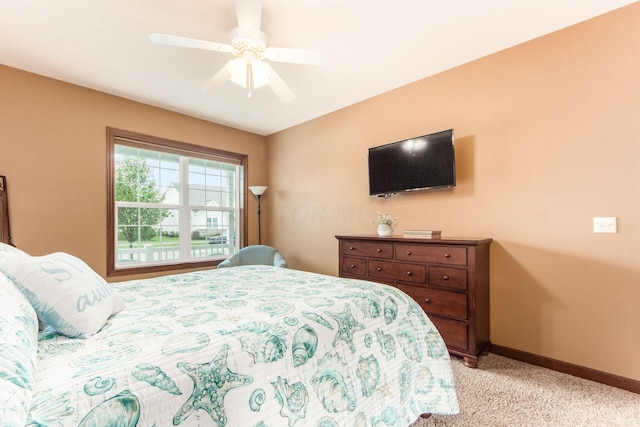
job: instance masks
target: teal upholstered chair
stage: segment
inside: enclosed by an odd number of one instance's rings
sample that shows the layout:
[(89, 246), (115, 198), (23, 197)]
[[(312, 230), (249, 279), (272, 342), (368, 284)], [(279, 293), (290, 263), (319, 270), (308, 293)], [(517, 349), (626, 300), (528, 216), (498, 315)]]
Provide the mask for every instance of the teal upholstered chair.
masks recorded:
[(217, 266), (220, 268), (231, 267), (245, 265), (272, 265), (278, 267), (286, 268), (287, 266), (286, 261), (277, 249), (266, 245), (253, 245), (242, 248)]

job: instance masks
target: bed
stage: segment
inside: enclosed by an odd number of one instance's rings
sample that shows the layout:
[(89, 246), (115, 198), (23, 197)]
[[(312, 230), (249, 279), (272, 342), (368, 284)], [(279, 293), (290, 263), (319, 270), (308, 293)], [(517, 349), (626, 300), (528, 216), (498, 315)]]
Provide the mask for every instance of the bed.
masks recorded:
[(64, 253), (33, 257), (10, 245), (0, 245), (0, 425), (93, 426), (230, 426), (255, 427), (408, 426), (424, 413), (456, 414), (459, 410), (447, 348), (435, 328), (416, 302), (392, 286), (268, 266), (247, 266), (195, 272), (108, 284), (79, 259)]

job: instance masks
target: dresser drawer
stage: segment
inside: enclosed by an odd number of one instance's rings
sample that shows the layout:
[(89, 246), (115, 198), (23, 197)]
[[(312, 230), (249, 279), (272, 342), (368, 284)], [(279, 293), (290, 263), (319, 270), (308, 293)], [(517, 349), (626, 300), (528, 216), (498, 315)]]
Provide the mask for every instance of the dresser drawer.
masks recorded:
[(375, 277), (402, 281), (419, 284), (426, 284), (426, 268), (424, 265), (401, 263), (386, 261), (370, 260), (368, 267), (368, 275), (371, 277)]
[(395, 259), (403, 261), (421, 262), (457, 265), (467, 265), (467, 249), (464, 247), (442, 246), (434, 246), (414, 244), (397, 244), (395, 247)]
[(455, 348), (463, 351), (468, 349), (468, 336), (467, 331), (468, 326), (465, 322), (461, 322), (436, 316), (429, 316), (430, 319), (443, 338), (447, 346)]
[(349, 275), (353, 275), (365, 277), (366, 275), (366, 260), (361, 258), (343, 257), (341, 263), (341, 271), (345, 274)]
[(393, 244), (388, 242), (376, 242), (352, 240), (346, 240), (342, 242), (341, 249), (344, 256), (356, 256), (376, 258), (387, 259), (393, 259)]
[(398, 288), (411, 296), (415, 300), (416, 300), (427, 314), (435, 314), (465, 320), (467, 319), (467, 298), (466, 294), (452, 291), (431, 289), (431, 288), (398, 284), (397, 287)]
[(428, 271), (428, 284), (435, 286), (438, 286), (452, 288), (463, 290), (467, 290), (467, 270), (465, 269), (443, 267), (429, 266)]

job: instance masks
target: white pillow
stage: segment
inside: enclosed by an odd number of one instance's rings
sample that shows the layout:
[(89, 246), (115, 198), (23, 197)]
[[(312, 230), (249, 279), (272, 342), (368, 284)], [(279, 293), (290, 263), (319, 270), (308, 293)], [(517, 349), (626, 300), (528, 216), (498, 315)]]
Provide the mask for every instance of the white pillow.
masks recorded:
[(124, 303), (115, 290), (83, 261), (69, 254), (60, 252), (38, 257), (12, 257), (0, 263), (0, 269), (23, 293), (34, 308), (40, 319), (61, 333), (70, 337), (85, 338), (97, 332), (106, 322), (109, 317), (125, 308)]
[(23, 257), (27, 257), (30, 255), (25, 252), (17, 248), (5, 243), (0, 242), (0, 263), (10, 257), (16, 256)]
[(37, 355), (37, 324), (36, 313), (24, 296), (4, 275), (0, 274), (0, 426), (24, 426), (27, 420), (28, 412), (32, 399), (32, 392), (34, 384)]

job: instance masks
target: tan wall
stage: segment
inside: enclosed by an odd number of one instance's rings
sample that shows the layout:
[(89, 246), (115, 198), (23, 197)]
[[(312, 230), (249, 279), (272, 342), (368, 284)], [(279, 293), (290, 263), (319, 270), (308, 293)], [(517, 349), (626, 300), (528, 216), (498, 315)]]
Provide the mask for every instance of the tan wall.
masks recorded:
[[(272, 243), (280, 248), (293, 268), (338, 274), (337, 234), (373, 234), (376, 209), (398, 216), (397, 233), (405, 229), (440, 229), (448, 236), (494, 237), (491, 249), (491, 341), (497, 344), (639, 380), (640, 366), (636, 361), (640, 346), (640, 85), (640, 3), (434, 76), (268, 137), (270, 191), (264, 201)], [(447, 128), (455, 128), (458, 182), (455, 190), (404, 194), (384, 200), (368, 196), (366, 148)], [(619, 234), (592, 234), (593, 216), (618, 216)]]
[[(7, 176), (10, 204), (11, 234), (16, 245), (34, 255), (58, 251), (65, 251), (80, 257), (104, 277), (106, 270), (106, 154), (106, 127), (113, 127), (185, 142), (247, 154), (249, 167), (248, 176), (250, 184), (261, 184), (266, 181), (266, 147), (264, 137), (222, 126), (6, 67), (0, 66), (0, 174)], [(257, 242), (257, 227), (255, 221), (255, 198), (251, 196), (248, 200), (250, 231), (250, 242)]]

